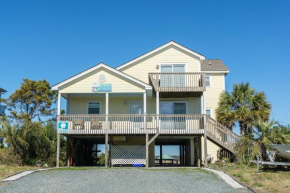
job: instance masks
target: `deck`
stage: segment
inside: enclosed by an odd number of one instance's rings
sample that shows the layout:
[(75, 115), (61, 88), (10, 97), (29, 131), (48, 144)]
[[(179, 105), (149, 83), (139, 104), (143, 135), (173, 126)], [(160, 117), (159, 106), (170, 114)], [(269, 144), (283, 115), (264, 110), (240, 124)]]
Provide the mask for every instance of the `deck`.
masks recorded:
[[(175, 135), (189, 135), (206, 134), (213, 141), (232, 152), (235, 144), (239, 139), (239, 136), (215, 120), (205, 115), (199, 114), (171, 114), (163, 115), (151, 114), (143, 115), (121, 114), (117, 114), (105, 115), (101, 114), (97, 115), (86, 115), (72, 114), (70, 115), (62, 115), (58, 116), (58, 129), (60, 124), (66, 124), (68, 129), (64, 132), (58, 132), (64, 135), (101, 135), (105, 134), (126, 135), (152, 134)], [(206, 125), (204, 124), (206, 120)]]
[(150, 83), (153, 87), (155, 91), (160, 93), (160, 98), (172, 98), (193, 97), (200, 97), (205, 89), (206, 91), (205, 78), (205, 73), (193, 72), (188, 72), (184, 73), (149, 73), (149, 81)]
[(114, 115), (62, 115), (58, 117), (59, 122), (64, 122), (68, 125), (68, 129), (67, 134), (79, 134), (83, 135), (92, 134), (146, 134), (146, 133), (153, 134), (159, 133), (160, 134), (202, 134), (204, 131), (203, 119), (204, 115), (188, 115), (190, 114), (182, 115), (142, 115), (120, 114), (116, 114)]

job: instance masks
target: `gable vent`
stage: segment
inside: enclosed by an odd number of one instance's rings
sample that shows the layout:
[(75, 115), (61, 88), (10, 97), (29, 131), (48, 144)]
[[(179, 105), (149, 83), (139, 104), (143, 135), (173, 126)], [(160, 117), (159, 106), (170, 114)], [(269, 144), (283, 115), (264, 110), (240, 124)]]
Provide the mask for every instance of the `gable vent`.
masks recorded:
[(99, 82), (103, 82), (102, 83), (106, 81), (106, 76), (104, 74), (100, 74), (98, 78)]

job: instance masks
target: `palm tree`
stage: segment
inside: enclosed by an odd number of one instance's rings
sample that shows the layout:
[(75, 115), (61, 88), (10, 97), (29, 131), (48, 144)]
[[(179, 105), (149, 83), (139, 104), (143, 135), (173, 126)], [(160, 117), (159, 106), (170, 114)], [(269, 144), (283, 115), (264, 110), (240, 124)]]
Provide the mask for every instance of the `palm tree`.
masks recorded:
[(238, 161), (242, 163), (249, 163), (249, 160), (256, 159), (257, 156), (265, 160), (266, 156), (266, 152), (269, 148), (269, 144), (290, 144), (290, 127), (286, 127), (281, 125), (277, 122), (276, 121), (264, 122), (260, 120), (259, 119), (254, 125), (253, 131), (254, 137), (245, 135), (241, 137), (239, 141), (236, 145), (235, 147), (235, 151)]
[(8, 146), (15, 155), (23, 155), (24, 151), (25, 151), (28, 149), (29, 145), (26, 141), (25, 139), (27, 134), (27, 131), (17, 125), (12, 125), (7, 121), (1, 121), (0, 124), (1, 125), (0, 136), (5, 138), (5, 140), (8, 145)]
[(235, 84), (232, 92), (226, 92), (222, 93), (220, 98), (219, 105), (216, 111), (217, 115), (217, 120), (229, 128), (232, 129), (235, 124), (238, 123), (240, 128), (241, 135), (251, 134), (252, 129), (254, 124), (257, 120), (268, 121), (269, 119), (271, 109), (271, 105), (266, 99), (264, 92), (256, 92), (255, 89), (251, 88), (249, 83), (242, 83), (238, 84)]

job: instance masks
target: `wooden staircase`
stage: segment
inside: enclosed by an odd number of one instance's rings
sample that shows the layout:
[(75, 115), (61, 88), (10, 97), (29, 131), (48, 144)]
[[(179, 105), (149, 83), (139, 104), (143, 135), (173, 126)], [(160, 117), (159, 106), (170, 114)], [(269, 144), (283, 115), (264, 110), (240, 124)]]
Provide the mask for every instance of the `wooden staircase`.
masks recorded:
[(207, 122), (206, 127), (207, 137), (211, 140), (216, 143), (220, 146), (232, 153), (234, 153), (234, 147), (235, 145), (238, 141), (240, 137), (232, 131), (220, 123), (210, 117), (207, 117)]

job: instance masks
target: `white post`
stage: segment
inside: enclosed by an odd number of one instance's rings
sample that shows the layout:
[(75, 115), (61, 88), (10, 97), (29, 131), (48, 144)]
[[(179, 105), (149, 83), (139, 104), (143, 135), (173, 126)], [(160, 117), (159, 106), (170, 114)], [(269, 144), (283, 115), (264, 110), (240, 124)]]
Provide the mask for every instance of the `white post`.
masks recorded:
[[(108, 135), (108, 131), (106, 131), (105, 138), (105, 166), (107, 169), (108, 165), (108, 140), (109, 136)], [(106, 97), (106, 113), (105, 111), (106, 115), (106, 129), (110, 128), (109, 127), (108, 121), (109, 107), (109, 93), (105, 93)]]
[[(56, 163), (56, 167), (59, 167), (59, 163), (60, 151), (60, 135), (57, 130), (57, 152)], [(59, 122), (59, 117), (61, 113), (61, 94), (62, 93), (58, 92), (58, 102), (57, 117), (58, 115), (57, 119)]]
[(206, 109), (206, 93), (204, 90), (203, 95), (203, 105), (204, 121), (204, 154), (205, 166), (206, 168), (208, 164), (207, 157), (207, 133), (206, 126), (207, 122), (206, 118), (207, 120)]
[(161, 131), (160, 130), (160, 126), (159, 113), (159, 93), (160, 92), (156, 91), (156, 111), (157, 117), (158, 131), (157, 132)]
[(147, 98), (146, 92), (146, 90), (143, 94), (143, 109), (144, 113), (143, 111), (144, 115), (144, 127), (145, 131), (146, 129), (147, 124), (146, 126), (147, 123), (146, 119), (147, 109), (147, 100), (146, 96)]
[(109, 93), (106, 93), (106, 113), (105, 111), (106, 115), (106, 129), (108, 129), (108, 125), (109, 127), (108, 122), (109, 106)]
[(194, 144), (194, 140), (192, 137), (190, 140), (190, 165), (193, 166), (194, 164), (195, 155), (194, 154), (194, 147), (195, 149)]
[(160, 92), (156, 91), (156, 114), (159, 115), (159, 93)]

